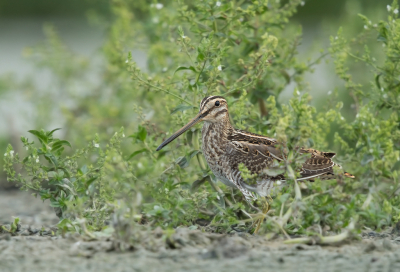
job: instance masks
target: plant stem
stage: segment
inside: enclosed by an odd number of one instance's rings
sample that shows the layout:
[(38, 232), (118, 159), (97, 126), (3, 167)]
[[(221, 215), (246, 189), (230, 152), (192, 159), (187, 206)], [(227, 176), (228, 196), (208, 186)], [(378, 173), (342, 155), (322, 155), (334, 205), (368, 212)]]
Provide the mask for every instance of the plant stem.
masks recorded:
[(194, 63), (190, 54), (186, 46), (184, 39), (182, 39), (182, 43), (185, 49), (185, 53), (187, 54), (191, 62), (194, 64)]
[(140, 77), (138, 75), (134, 74), (135, 78), (139, 81), (145, 84), (158, 90), (166, 93), (173, 96), (178, 99), (196, 108), (198, 108), (195, 105), (188, 101), (178, 95), (171, 92), (167, 90), (150, 83), (149, 82), (144, 80)]
[[(205, 67), (207, 60), (208, 59), (205, 59), (201, 70), (197, 76), (195, 84), (196, 86), (199, 80), (200, 76), (202, 73)], [(208, 56), (208, 53), (207, 54)]]

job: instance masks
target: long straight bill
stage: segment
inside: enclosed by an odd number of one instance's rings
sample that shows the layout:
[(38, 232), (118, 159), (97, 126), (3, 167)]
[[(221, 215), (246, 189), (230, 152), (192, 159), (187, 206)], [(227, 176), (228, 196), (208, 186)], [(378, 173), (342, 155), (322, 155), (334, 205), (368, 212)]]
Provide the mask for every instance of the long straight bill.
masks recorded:
[(176, 132), (166, 140), (158, 147), (156, 151), (158, 151), (160, 150), (171, 142), (182, 134), (190, 128), (196, 124), (201, 121), (204, 116), (204, 114), (200, 113), (189, 122), (184, 126)]

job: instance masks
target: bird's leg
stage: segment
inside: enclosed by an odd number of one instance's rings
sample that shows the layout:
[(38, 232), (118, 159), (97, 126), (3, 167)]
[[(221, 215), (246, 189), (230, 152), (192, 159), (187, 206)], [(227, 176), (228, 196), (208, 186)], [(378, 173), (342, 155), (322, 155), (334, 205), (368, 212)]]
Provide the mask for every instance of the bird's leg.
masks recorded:
[(252, 233), (256, 234), (257, 233), (259, 229), (261, 224), (265, 218), (266, 214), (269, 210), (269, 205), (267, 200), (263, 197), (261, 199), (261, 209), (253, 205), (253, 202), (257, 200), (257, 196), (253, 193), (247, 190), (241, 186), (240, 182), (237, 186), (238, 188), (243, 194), (246, 200), (246, 201), (250, 207), (258, 212), (257, 214), (253, 215), (251, 215), (253, 223), (251, 227), (252, 228), (255, 224), (256, 228), (255, 231)]
[(248, 205), (253, 209), (260, 213), (262, 213), (262, 210), (257, 207), (256, 207), (249, 201), (248, 200)]
[[(264, 197), (261, 198), (262, 210), (262, 217), (256, 220), (256, 222), (254, 224), (256, 227), (253, 233), (253, 234), (257, 234), (260, 228), (260, 227), (266, 216), (266, 215), (270, 209), (270, 206), (266, 198)], [(272, 202), (272, 198), (269, 196), (268, 196), (271, 200)]]

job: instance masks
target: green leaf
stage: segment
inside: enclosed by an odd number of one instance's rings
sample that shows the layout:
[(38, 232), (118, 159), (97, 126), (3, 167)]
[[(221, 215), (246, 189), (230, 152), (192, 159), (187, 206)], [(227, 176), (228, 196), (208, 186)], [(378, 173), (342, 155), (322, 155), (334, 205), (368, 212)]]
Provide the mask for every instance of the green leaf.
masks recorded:
[(70, 148), (72, 147), (70, 143), (68, 141), (64, 140), (58, 140), (53, 144), (53, 148), (55, 146), (60, 146), (65, 145), (70, 147)]
[(174, 76), (176, 72), (183, 70), (190, 70), (196, 73), (197, 73), (196, 68), (192, 66), (188, 67), (183, 66), (179, 66), (174, 72)]
[(171, 111), (171, 114), (173, 114), (177, 112), (182, 112), (186, 110), (194, 108), (194, 106), (183, 104), (181, 104), (179, 105)]
[(48, 136), (47, 138), (46, 135), (43, 134), (43, 133), (36, 130), (29, 130), (28, 132), (34, 135), (38, 138), (41, 143), (47, 144), (48, 140)]
[(20, 218), (19, 217), (15, 217), (14, 219), (13, 226), (17, 226), (19, 224), (20, 220)]
[(262, 171), (264, 172), (269, 176), (270, 176), (274, 177), (282, 174), (286, 171), (285, 170), (284, 168), (269, 168)]
[(53, 135), (52, 134), (56, 131), (61, 130), (61, 128), (57, 128), (55, 129), (51, 130), (53, 131), (47, 132), (47, 136), (49, 137)]
[(147, 132), (145, 128), (140, 125), (138, 127), (138, 132), (135, 133), (129, 136), (130, 137), (141, 141), (144, 142), (147, 136)]
[(193, 134), (194, 134), (192, 130), (188, 130), (185, 134), (188, 145), (191, 146), (193, 145)]
[(379, 79), (381, 75), (382, 77), (382, 73), (378, 73), (380, 74), (377, 74), (375, 78), (376, 86), (377, 86), (380, 91), (381, 89), (381, 87)]
[(179, 157), (175, 162), (182, 168), (185, 168), (189, 166), (189, 163), (186, 157), (185, 156), (181, 156), (183, 157)]
[(147, 132), (145, 128), (141, 126), (139, 126), (138, 139), (144, 142), (147, 136)]
[(201, 62), (204, 61), (205, 57), (204, 53), (202, 52), (200, 48), (197, 48), (198, 53), (197, 57), (197, 61)]
[(12, 222), (9, 229), (8, 229), (4, 226), (2, 226), (0, 225), (2, 228), (4, 230), (10, 233), (15, 233), (18, 229), (18, 227), (20, 219), (17, 217), (15, 217), (13, 223)]
[(68, 179), (64, 178), (62, 181), (64, 182), (56, 185), (64, 188), (68, 190), (69, 190), (72, 195), (76, 196), (77, 194), (74, 188), (73, 189), (73, 185)]
[(59, 201), (55, 200), (52, 200), (51, 198), (50, 202), (50, 206), (53, 207), (60, 207), (60, 205)]
[(387, 44), (388, 29), (387, 28), (384, 22), (380, 22), (379, 24), (379, 28), (378, 32), (379, 32), (377, 39), (377, 41), (383, 42), (383, 43)]
[(65, 145), (70, 147), (71, 149), (71, 146), (69, 142), (64, 140), (60, 140), (56, 139), (53, 144), (52, 147), (52, 152), (58, 154), (56, 155), (61, 155), (61, 154), (64, 150), (63, 146)]
[(97, 178), (98, 177), (94, 177), (92, 178), (87, 181), (86, 182), (87, 186), (90, 186)]
[(196, 155), (201, 152), (198, 150), (194, 150), (190, 152), (188, 156), (189, 156), (189, 159), (191, 159)]
[(61, 146), (54, 146), (56, 147), (52, 147), (52, 152), (58, 154), (56, 155), (60, 155), (64, 150), (65, 149)]
[(209, 179), (209, 178), (208, 174), (207, 176), (197, 180), (192, 183), (191, 190), (193, 192), (195, 191)]
[(57, 226), (60, 230), (67, 231), (78, 231), (79, 229), (72, 223), (70, 219), (67, 218), (63, 218), (57, 225)]
[(185, 156), (180, 157), (175, 161), (181, 168), (185, 168), (189, 166), (190, 161), (194, 156), (200, 152), (199, 150), (194, 150)]
[(360, 144), (357, 148), (356, 146), (355, 153), (356, 154), (357, 154), (366, 146), (364, 144)]
[(63, 172), (65, 176), (65, 177), (70, 178), (70, 174), (69, 174), (68, 170), (62, 167), (57, 168), (62, 171), (63, 171)]
[(157, 158), (158, 160), (165, 156), (168, 151), (167, 151), (164, 149), (157, 152), (158, 155)]
[(45, 189), (47, 190), (42, 190), (39, 192), (39, 196), (40, 195), (42, 200), (45, 200), (51, 198), (52, 196), (49, 189)]
[(47, 153), (45, 154), (44, 155), (47, 160), (48, 160), (56, 167), (58, 166), (58, 162), (55, 156), (51, 153)]
[(293, 169), (289, 164), (287, 167), (288, 178), (289, 177), (290, 179), (294, 179), (296, 177), (295, 173)]
[(137, 155), (147, 151), (147, 149), (143, 148), (145, 149), (141, 149), (134, 152), (129, 156), (127, 160), (129, 160)]
[(302, 196), (300, 188), (297, 181), (294, 182), (295, 196), (297, 200), (301, 200)]

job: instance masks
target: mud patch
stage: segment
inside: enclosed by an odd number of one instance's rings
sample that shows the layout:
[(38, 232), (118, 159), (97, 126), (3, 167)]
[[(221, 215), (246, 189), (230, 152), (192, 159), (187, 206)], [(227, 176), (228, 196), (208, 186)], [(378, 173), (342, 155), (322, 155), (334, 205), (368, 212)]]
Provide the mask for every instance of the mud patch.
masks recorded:
[(131, 251), (119, 252), (114, 239), (105, 239), (87, 242), (77, 235), (70, 235), (65, 238), (54, 236), (52, 225), (57, 222), (54, 212), (46, 205), (22, 192), (2, 193), (0, 195), (0, 207), (6, 207), (0, 214), (0, 223), (11, 223), (11, 216), (20, 216), (23, 224), (15, 237), (6, 233), (0, 235), (0, 271), (158, 271), (204, 271), (208, 270), (219, 271), (364, 271), (400, 271), (400, 239), (395, 229), (386, 233), (364, 232), (358, 241), (339, 246), (284, 245), (279, 240), (269, 241), (263, 237), (240, 233), (229, 235), (214, 234), (185, 228), (180, 228), (168, 238), (164, 237), (159, 229), (147, 234), (148, 238), (144, 243), (135, 245)]

